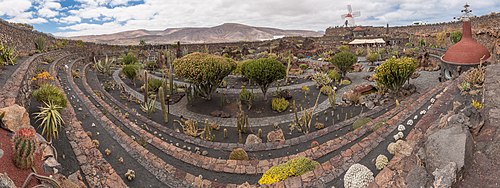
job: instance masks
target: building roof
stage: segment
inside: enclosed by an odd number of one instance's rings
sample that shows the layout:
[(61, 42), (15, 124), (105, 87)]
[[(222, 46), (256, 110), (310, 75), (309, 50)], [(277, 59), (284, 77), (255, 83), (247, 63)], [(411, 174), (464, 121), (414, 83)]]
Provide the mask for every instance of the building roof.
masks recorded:
[(473, 65), (479, 64), (481, 59), (486, 60), (490, 58), (490, 54), (486, 47), (477, 42), (473, 37), (472, 39), (471, 25), (470, 21), (464, 21), (463, 23), (462, 34), (463, 32), (462, 38), (459, 42), (449, 48), (445, 54), (442, 58), (444, 62), (452, 64)]
[(382, 44), (387, 43), (381, 38), (377, 38), (373, 39), (355, 39), (349, 43), (350, 45), (363, 44)]
[(352, 30), (356, 32), (357, 31), (364, 31), (364, 28), (363, 28), (359, 26), (355, 28)]

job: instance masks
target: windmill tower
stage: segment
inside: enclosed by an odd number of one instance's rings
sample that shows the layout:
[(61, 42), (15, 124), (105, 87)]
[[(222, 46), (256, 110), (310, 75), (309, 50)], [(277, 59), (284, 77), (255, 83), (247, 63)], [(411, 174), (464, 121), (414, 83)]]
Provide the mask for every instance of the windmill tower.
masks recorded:
[(345, 20), (345, 25), (346, 27), (350, 27), (355, 26), (354, 18), (357, 17), (361, 16), (360, 11), (357, 11), (353, 12), (352, 9), (351, 5), (347, 5), (348, 14), (341, 15), (341, 18)]

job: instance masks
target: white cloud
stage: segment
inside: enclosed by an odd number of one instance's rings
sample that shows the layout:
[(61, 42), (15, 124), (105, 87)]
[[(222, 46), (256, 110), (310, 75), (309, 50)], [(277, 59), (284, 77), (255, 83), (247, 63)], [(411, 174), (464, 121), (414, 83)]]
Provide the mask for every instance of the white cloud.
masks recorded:
[(32, 5), (31, 1), (27, 0), (0, 0), (0, 16), (6, 15), (7, 16), (11, 17), (16, 16), (24, 12), (29, 9)]

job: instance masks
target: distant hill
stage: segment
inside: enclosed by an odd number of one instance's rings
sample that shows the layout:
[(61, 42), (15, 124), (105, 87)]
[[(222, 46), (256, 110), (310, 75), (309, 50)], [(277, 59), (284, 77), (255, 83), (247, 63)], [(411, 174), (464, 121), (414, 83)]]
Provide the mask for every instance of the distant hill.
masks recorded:
[(273, 28), (246, 26), (248, 25), (233, 23), (226, 23), (218, 26), (206, 28), (172, 28), (161, 31), (137, 30), (121, 32), (112, 34), (94, 35), (69, 37), (69, 39), (80, 40), (88, 42), (127, 45), (134, 45), (139, 44), (140, 40), (144, 40), (147, 44), (157, 44), (174, 43), (178, 41), (185, 43), (216, 43), (227, 42), (250, 41), (257, 41), (273, 39), (273, 38), (287, 36), (297, 36), (318, 37), (324, 34), (320, 32), (303, 30), (285, 30)]

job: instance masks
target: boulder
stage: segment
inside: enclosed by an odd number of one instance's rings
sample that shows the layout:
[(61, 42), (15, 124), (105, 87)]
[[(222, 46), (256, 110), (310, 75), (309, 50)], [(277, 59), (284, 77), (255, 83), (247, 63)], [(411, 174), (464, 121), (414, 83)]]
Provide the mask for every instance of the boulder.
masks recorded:
[(470, 133), (467, 126), (463, 124), (468, 122), (467, 118), (463, 121), (459, 118), (452, 118), (453, 116), (448, 119), (449, 120), (447, 128), (438, 130), (429, 136), (426, 141), (424, 146), (425, 152), (425, 163), (428, 172), (433, 172), (437, 169), (443, 169), (452, 162), (456, 163), (457, 173), (460, 177), (464, 167), (471, 164), (474, 144)]
[(0, 111), (1, 123), (1, 127), (12, 132), (16, 131), (20, 128), (30, 126), (30, 122), (28, 113), (27, 113), (25, 108), (20, 106), (16, 104), (13, 105), (5, 108), (1, 108)]
[(356, 93), (363, 94), (372, 90), (376, 90), (376, 89), (373, 85), (367, 84), (363, 84), (365, 85), (359, 85), (357, 86), (352, 90)]
[(430, 187), (426, 185), (430, 177), (425, 168), (425, 167), (416, 165), (416, 168), (411, 169), (405, 179), (405, 181), (407, 184), (407, 188), (415, 188)]
[(258, 144), (262, 143), (262, 139), (257, 136), (254, 134), (249, 134), (246, 139), (245, 145), (246, 144)]
[(277, 142), (284, 141), (285, 139), (283, 131), (281, 129), (277, 129), (277, 130), (272, 131), (267, 134), (267, 141), (270, 142)]
[(432, 174), (434, 175), (434, 182), (433, 184), (434, 188), (451, 188), (454, 183), (455, 183), (457, 179), (457, 175), (456, 173), (457, 167), (456, 163), (452, 162), (445, 166), (441, 169), (441, 168), (436, 169)]
[(210, 113), (210, 115), (214, 117), (229, 118), (231, 117), (231, 115), (225, 112), (220, 110), (217, 110)]
[(367, 187), (374, 181), (374, 177), (372, 172), (366, 166), (359, 164), (354, 164), (349, 168), (345, 174), (344, 179), (344, 187), (347, 188), (360, 188)]
[(43, 166), (44, 171), (48, 173), (52, 173), (55, 174), (61, 171), (62, 167), (62, 165), (53, 157), (49, 157), (44, 161)]
[(0, 173), (0, 187), (3, 188), (16, 188), (16, 186), (12, 180), (11, 180), (7, 174), (8, 173)]
[(42, 159), (46, 159), (50, 157), (54, 157), (55, 155), (55, 153), (52, 147), (49, 145), (45, 143), (42, 143), (40, 146), (40, 148), (42, 152)]

